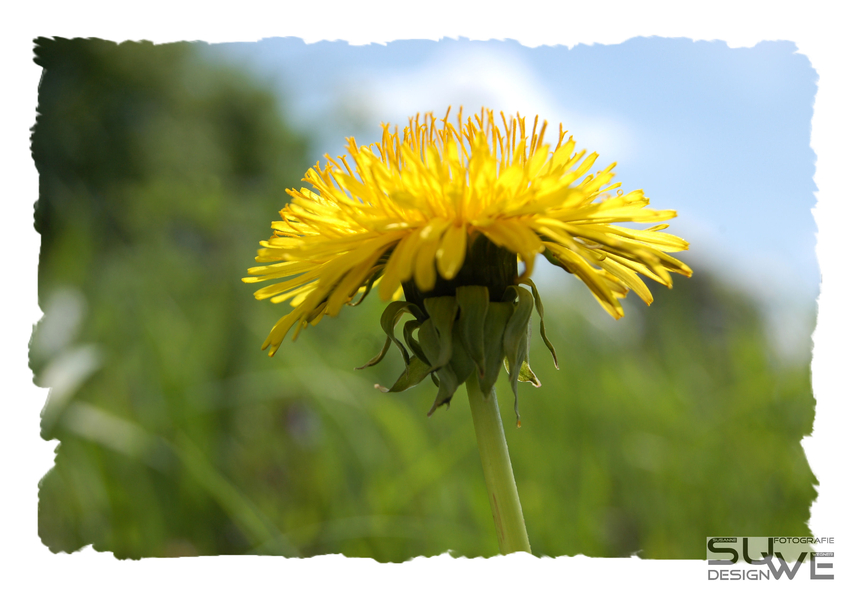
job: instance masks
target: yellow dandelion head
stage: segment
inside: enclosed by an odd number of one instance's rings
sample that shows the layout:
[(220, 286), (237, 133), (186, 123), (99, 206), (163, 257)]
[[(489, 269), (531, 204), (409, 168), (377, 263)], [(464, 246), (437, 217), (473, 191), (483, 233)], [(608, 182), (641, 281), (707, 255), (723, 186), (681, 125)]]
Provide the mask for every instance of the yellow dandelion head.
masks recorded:
[[(293, 326), (293, 339), (309, 324), (316, 324), (324, 315), (336, 316), (344, 304), (357, 304), (375, 287), (383, 300), (404, 296), (418, 305), (432, 295), (453, 295), (457, 286), (485, 285), (494, 301), (502, 298), (500, 292), (531, 277), (537, 253), (582, 280), (610, 316), (623, 317), (620, 301), (631, 288), (649, 305), (653, 298), (638, 274), (671, 287), (670, 271), (689, 276), (692, 270), (668, 253), (688, 249), (687, 241), (660, 231), (668, 226), (658, 223), (677, 216), (674, 210), (651, 210), (642, 189), (624, 193), (613, 180), (615, 163), (591, 174), (597, 155), (575, 150), (575, 143), (560, 126), (554, 146), (544, 141), (547, 123), (535, 117), (531, 127), (522, 116), (510, 117), (484, 109), (464, 121), (462, 108), (455, 124), (430, 113), (412, 118), (401, 133), (384, 123), (381, 142), (365, 147), (348, 138), (348, 154), (308, 170), (303, 180), (311, 187), (287, 191), (292, 198), (272, 225), (274, 235), (262, 245), (245, 282), (278, 281), (255, 292), (255, 298), (289, 303), (294, 309), (276, 323), (262, 347), (274, 353)], [(616, 223), (652, 223), (653, 227), (639, 231)]]

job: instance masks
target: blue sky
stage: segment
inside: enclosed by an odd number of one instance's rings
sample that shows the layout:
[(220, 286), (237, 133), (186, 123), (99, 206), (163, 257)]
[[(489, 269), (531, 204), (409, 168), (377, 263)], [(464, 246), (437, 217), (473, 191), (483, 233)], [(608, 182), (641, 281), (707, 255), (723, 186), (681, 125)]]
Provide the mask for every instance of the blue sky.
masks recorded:
[[(477, 110), (481, 105), (547, 119), (556, 131), (559, 121), (574, 135), (578, 146), (599, 153), (601, 167), (617, 160), (618, 179), (626, 190), (644, 188), (654, 207), (679, 211), (669, 230), (691, 241), (691, 251), (682, 257), (697, 270), (707, 265), (762, 300), (786, 326), (789, 308), (813, 307), (819, 290), (820, 272), (815, 254), (814, 191), (815, 154), (810, 147), (810, 129), (818, 77), (807, 58), (790, 42), (762, 42), (750, 48), (730, 48), (723, 42), (641, 36), (616, 45), (543, 46), (531, 49), (513, 41), (425, 40), (354, 46), (341, 42), (306, 43), (296, 38), (267, 39), (259, 42), (210, 46), (210, 56), (238, 64), (270, 83), (280, 94), (282, 108), (296, 127), (312, 136), (315, 156), (340, 154), (345, 137), (354, 135), (360, 143), (377, 140), (381, 121), (405, 125), (408, 116), (420, 111), (443, 112), (449, 104)], [(801, 331), (810, 333), (807, 320)]]

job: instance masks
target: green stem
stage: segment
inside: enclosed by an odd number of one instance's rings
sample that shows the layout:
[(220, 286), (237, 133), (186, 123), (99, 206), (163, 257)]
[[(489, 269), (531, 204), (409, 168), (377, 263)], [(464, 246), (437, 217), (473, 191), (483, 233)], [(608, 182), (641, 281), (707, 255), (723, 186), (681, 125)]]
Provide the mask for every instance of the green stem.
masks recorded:
[(492, 512), (498, 537), (500, 552), (506, 554), (518, 551), (531, 552), (519, 498), (515, 482), (500, 414), (495, 389), (486, 397), (480, 389), (477, 376), (474, 372), (466, 383), (476, 436)]

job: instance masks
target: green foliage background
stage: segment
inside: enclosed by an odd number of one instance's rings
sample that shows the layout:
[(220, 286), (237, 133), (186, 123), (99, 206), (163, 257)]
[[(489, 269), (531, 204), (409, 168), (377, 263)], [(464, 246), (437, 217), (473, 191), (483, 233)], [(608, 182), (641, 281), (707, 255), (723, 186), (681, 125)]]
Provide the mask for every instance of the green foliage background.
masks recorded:
[[(39, 533), (51, 551), (74, 551), (88, 544), (122, 558), (250, 553), (301, 556), (335, 553), (394, 561), (449, 551), (462, 556), (495, 555), (498, 551), (468, 408), (459, 393), (452, 407), (425, 418), (436, 390), (428, 381), (403, 394), (381, 394), (372, 385), (393, 382), (402, 364), (389, 358), (376, 368), (355, 372), (383, 343), (378, 321), (383, 305), (376, 298), (306, 331), (270, 360), (258, 348), (284, 307), (256, 301), (240, 280), (292, 187), (316, 157), (288, 125), (277, 98), (243, 73), (207, 63), (191, 44), (154, 45), (86, 40), (38, 39), (35, 61), (44, 68), (32, 148), (41, 181), (34, 222), (42, 237), (38, 297), (46, 316), (34, 333), (29, 357), (38, 384), (53, 387), (41, 422), (43, 438), (59, 440), (55, 465), (40, 483)], [(562, 369), (555, 371), (540, 340), (533, 342), (532, 363), (544, 387), (521, 386), (522, 429), (515, 429), (510, 391), (502, 377), (497, 387), (532, 548), (537, 555), (641, 556), (651, 558), (703, 558), (706, 535), (811, 535), (806, 525), (816, 483), (799, 442), (811, 429), (815, 409), (807, 361), (782, 361), (772, 352), (757, 305), (695, 265), (694, 279), (677, 279), (674, 291), (655, 288), (656, 302), (648, 309), (629, 297), (626, 320), (607, 320), (575, 278), (543, 291), (550, 337), (558, 350)]]

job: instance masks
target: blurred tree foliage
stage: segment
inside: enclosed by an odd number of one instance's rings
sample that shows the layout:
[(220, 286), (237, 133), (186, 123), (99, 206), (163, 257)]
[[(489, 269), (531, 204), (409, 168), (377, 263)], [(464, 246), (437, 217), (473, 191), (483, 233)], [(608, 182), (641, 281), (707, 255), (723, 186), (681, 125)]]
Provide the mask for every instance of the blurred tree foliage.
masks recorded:
[[(242, 72), (206, 63), (193, 45), (38, 39), (35, 61), (44, 68), (32, 148), (41, 183), (34, 221), (42, 237), (38, 296), (46, 313), (31, 342), (31, 363), (38, 384), (52, 387), (42, 424), (42, 437), (60, 440), (55, 464), (40, 484), (39, 532), (52, 551), (74, 551), (90, 543), (121, 558), (247, 553), (304, 556), (338, 552), (392, 562), (450, 550), (461, 556), (493, 555), (498, 552), (468, 409), (462, 401), (426, 420), (434, 389), (426, 382), (402, 395), (379, 394), (372, 385), (394, 381), (401, 363), (388, 361), (364, 372), (349, 371), (376, 353), (382, 343), (378, 320), (383, 305), (375, 299), (311, 328), (269, 360), (258, 348), (282, 308), (251, 299), (251, 288), (240, 283), (258, 241), (310, 162), (306, 141), (290, 132), (276, 97)], [(561, 371), (553, 370), (537, 339), (532, 354), (543, 388), (521, 387), (522, 430), (513, 430), (512, 405), (502, 408), (532, 546), (537, 555), (642, 556), (652, 558), (703, 558), (706, 535), (806, 535), (814, 480), (799, 441), (811, 430), (814, 408), (807, 362), (780, 361), (772, 352), (756, 305), (696, 268), (697, 275), (659, 291), (651, 309), (629, 303), (626, 320), (609, 321), (572, 278), (544, 292), (549, 332), (559, 351)]]

